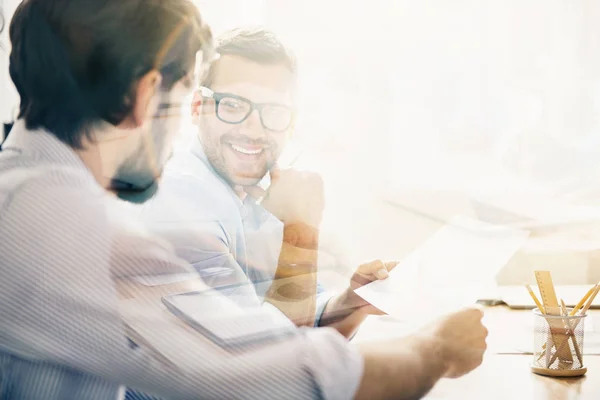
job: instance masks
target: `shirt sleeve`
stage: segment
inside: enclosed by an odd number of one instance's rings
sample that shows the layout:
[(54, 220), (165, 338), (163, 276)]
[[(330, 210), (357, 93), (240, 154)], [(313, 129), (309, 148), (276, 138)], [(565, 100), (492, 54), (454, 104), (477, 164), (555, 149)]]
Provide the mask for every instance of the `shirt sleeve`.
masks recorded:
[(325, 309), (327, 305), (334, 295), (330, 293), (325, 290), (324, 286), (319, 283), (318, 282), (317, 287), (316, 310), (314, 327), (319, 327), (321, 323), (321, 319), (323, 315)]
[(171, 351), (173, 365), (163, 362), (148, 348), (141, 346), (134, 348), (128, 345), (113, 280), (115, 276), (137, 274), (141, 272), (164, 273), (190, 271), (189, 265), (173, 256), (161, 245), (115, 228), (107, 218), (104, 199), (66, 185), (64, 177), (56, 181), (46, 179), (31, 182), (14, 194), (0, 215), (0, 257), (2, 268), (0, 287), (0, 346), (23, 358), (48, 362), (78, 370), (149, 393), (169, 398), (259, 398), (263, 399), (300, 398), (344, 399), (353, 397), (362, 374), (362, 360), (358, 352), (332, 329), (299, 330), (291, 336), (244, 351), (227, 352), (208, 341), (197, 341), (192, 352), (170, 337), (173, 328), (168, 319), (153, 320), (153, 336), (150, 341), (158, 340)]
[(169, 176), (162, 184), (155, 197), (136, 210), (145, 228), (154, 235), (168, 242), (177, 256), (191, 264), (208, 286), (215, 287), (246, 282), (247, 278), (245, 268), (238, 263), (232, 255), (230, 247), (236, 242), (229, 231), (234, 231), (234, 216), (221, 211), (216, 194), (208, 192), (206, 196), (202, 188), (208, 184), (180, 177)]

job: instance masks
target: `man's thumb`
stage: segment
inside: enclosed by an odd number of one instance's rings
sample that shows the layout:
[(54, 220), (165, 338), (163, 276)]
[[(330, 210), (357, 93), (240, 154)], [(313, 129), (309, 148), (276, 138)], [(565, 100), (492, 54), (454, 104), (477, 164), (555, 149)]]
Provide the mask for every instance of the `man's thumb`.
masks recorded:
[(278, 179), (280, 179), (279, 178), (281, 174), (281, 170), (278, 164), (275, 163), (271, 168), (269, 172), (270, 176), (270, 179), (272, 183)]

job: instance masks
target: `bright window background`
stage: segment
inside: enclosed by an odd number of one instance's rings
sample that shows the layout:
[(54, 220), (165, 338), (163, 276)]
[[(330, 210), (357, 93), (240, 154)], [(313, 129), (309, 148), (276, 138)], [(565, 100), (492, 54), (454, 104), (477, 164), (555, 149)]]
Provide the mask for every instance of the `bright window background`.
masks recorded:
[[(301, 112), (297, 138), (305, 150), (300, 162), (320, 168), (333, 168), (344, 159), (352, 159), (352, 165), (371, 182), (388, 189), (396, 187), (465, 188), (472, 190), (504, 189), (516, 185), (531, 185), (550, 192), (570, 191), (598, 181), (600, 98), (600, 3), (594, 0), (571, 1), (567, 0), (418, 0), (308, 0), (300, 2), (289, 0), (195, 0), (216, 34), (241, 25), (264, 24), (276, 31), (298, 56), (301, 76)], [(13, 114), (18, 101), (7, 72), (8, 35), (6, 26), (1, 38), (5, 49), (0, 55), (0, 118), (7, 121)], [(0, 0), (8, 23), (18, 0)]]
[(275, 31), (298, 55), (301, 75), (301, 119), (297, 137), (307, 149), (302, 160), (310, 165), (333, 169), (341, 158), (350, 158), (356, 171), (379, 189), (420, 187), (434, 189), (465, 189), (469, 191), (535, 190), (551, 193), (564, 193), (598, 181), (600, 94), (600, 2), (589, 0), (575, 2), (564, 0), (453, 0), (308, 1), (274, 0), (197, 0), (200, 8), (217, 33), (239, 25), (263, 23)]
[[(399, 211), (383, 199), (406, 201), (406, 192), (422, 192), (410, 204), (429, 203), (425, 211), (454, 202), (453, 192), (486, 197), (501, 196), (517, 203), (524, 201), (530, 209), (551, 198), (582, 191), (592, 192), (592, 202), (600, 199), (600, 3), (593, 0), (572, 1), (564, 0), (333, 0), (317, 1), (265, 0), (255, 3), (254, 20), (272, 28), (297, 54), (300, 68), (301, 114), (296, 137), (304, 151), (297, 165), (322, 172), (329, 193), (325, 227), (343, 237), (344, 253), (351, 259), (401, 257), (424, 241), (439, 225), (423, 226), (423, 221)], [(207, 19), (219, 27), (232, 28), (238, 24), (227, 10), (206, 8)]]
[[(455, 189), (478, 192), (537, 191), (548, 194), (561, 194), (596, 186), (600, 180), (600, 3), (595, 0), (376, 0), (195, 0), (216, 34), (241, 25), (264, 24), (275, 31), (298, 55), (300, 71), (300, 117), (294, 150), (304, 149), (298, 166), (317, 169), (330, 179), (343, 197), (415, 188), (436, 190)], [(17, 103), (7, 74), (6, 51), (0, 57), (0, 118), (7, 119)], [(1, 0), (8, 20), (19, 0)], [(2, 40), (8, 46), (6, 28)]]

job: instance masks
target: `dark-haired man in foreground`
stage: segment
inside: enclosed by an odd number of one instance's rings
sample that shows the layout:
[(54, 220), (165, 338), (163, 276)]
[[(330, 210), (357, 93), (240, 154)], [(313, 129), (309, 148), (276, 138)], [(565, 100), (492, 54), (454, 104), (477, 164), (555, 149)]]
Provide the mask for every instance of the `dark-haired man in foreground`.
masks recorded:
[[(194, 70), (211, 57), (210, 35), (191, 2), (184, 0), (131, 0), (125, 1), (23, 0), (10, 25), (11, 42), (10, 73), (21, 98), (20, 116), (0, 156), (0, 363), (2, 370), (0, 393), (10, 399), (121, 399), (124, 385), (164, 398), (414, 398), (426, 393), (439, 378), (460, 376), (480, 364), (485, 347), (485, 334), (479, 310), (464, 310), (447, 317), (416, 336), (354, 348), (333, 329), (300, 329), (291, 336), (241, 352), (219, 352), (211, 343), (200, 341), (194, 352), (182, 351), (165, 363), (142, 340), (133, 346), (127, 339), (114, 281), (126, 276), (191, 273), (189, 264), (174, 256), (166, 245), (134, 229), (136, 220), (111, 220), (109, 209), (114, 199), (105, 191), (114, 186), (144, 189), (154, 185), (170, 152), (173, 133), (181, 112), (183, 99), (194, 86)], [(172, 319), (152, 321), (157, 337), (169, 347)]]

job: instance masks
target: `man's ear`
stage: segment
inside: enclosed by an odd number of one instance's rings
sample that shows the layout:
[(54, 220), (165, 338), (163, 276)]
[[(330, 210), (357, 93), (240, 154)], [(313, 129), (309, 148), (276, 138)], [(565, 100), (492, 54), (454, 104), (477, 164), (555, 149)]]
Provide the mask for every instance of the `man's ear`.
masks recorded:
[(148, 116), (153, 114), (157, 111), (149, 108), (158, 106), (152, 103), (156, 93), (158, 92), (162, 80), (162, 76), (159, 71), (153, 69), (140, 78), (135, 89), (135, 102), (132, 107), (131, 116), (132, 121), (136, 127), (143, 125)]
[(203, 99), (199, 90), (195, 90), (193, 94), (193, 98), (191, 104), (191, 115), (193, 120), (195, 121), (199, 116), (201, 112), (202, 103)]

